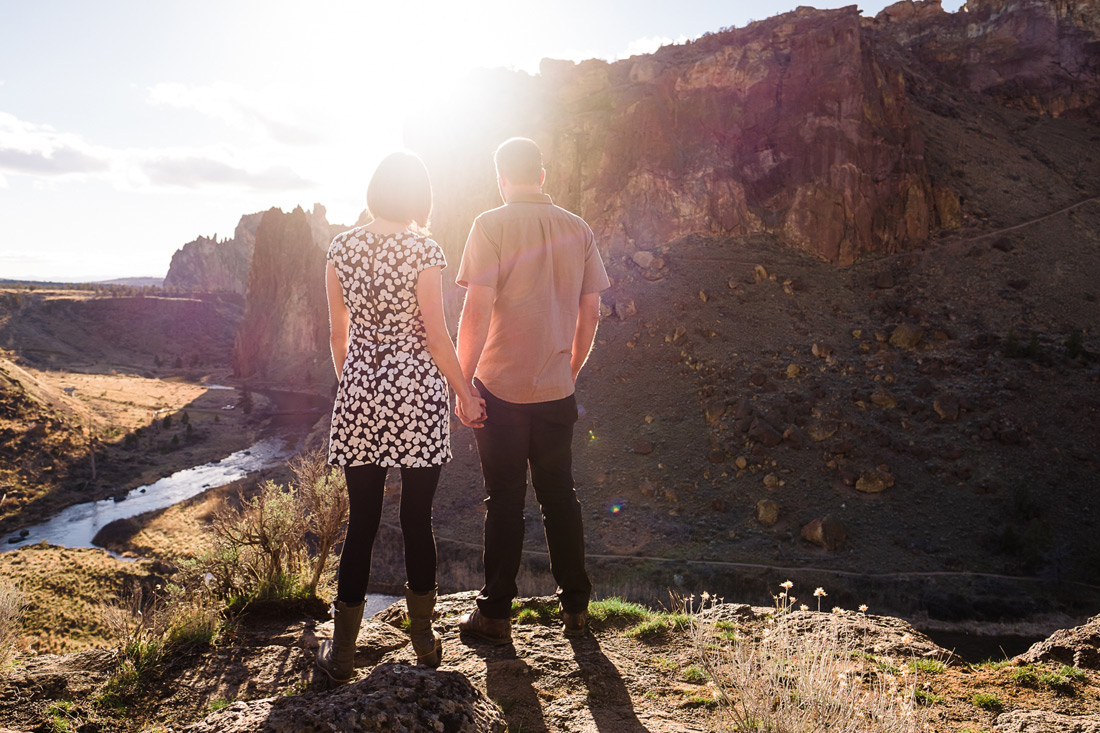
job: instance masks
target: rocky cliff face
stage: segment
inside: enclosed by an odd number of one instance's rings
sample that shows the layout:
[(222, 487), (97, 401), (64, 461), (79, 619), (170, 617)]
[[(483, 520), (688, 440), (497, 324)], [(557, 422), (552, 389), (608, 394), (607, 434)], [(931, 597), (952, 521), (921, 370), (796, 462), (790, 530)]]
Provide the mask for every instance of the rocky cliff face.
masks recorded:
[(961, 93), (986, 93), (1007, 104), (1049, 114), (1097, 118), (1100, 83), (1100, 4), (1095, 0), (972, 0), (964, 11), (947, 14), (938, 1), (897, 3), (873, 19), (861, 19), (856, 6), (833, 11), (807, 8), (616, 63), (544, 61), (538, 77), (492, 71), (475, 80), (447, 107), (468, 123), (445, 134), (414, 122), (407, 129), (408, 144), (425, 156), (437, 186), (436, 232), (452, 259), (459, 254), (471, 219), (481, 210), (499, 204), (489, 155), (497, 143), (512, 135), (527, 135), (541, 143), (548, 168), (547, 190), (562, 205), (584, 216), (592, 225), (606, 254), (616, 255), (653, 247), (690, 233), (738, 235), (766, 230), (794, 246), (843, 265), (867, 254), (900, 251), (924, 244), (935, 231), (958, 226), (962, 221), (958, 194), (929, 177), (910, 82), (934, 83)]
[(905, 0), (883, 10), (874, 20), (865, 22), (879, 37), (895, 43), (912, 59), (943, 81), (964, 90), (991, 94), (1005, 103), (1045, 114), (1100, 120), (1100, 2), (1090, 0), (969, 0), (963, 10), (950, 15), (942, 10), (939, 0), (912, 2)]
[(488, 152), (506, 135), (526, 134), (541, 143), (548, 166), (547, 190), (562, 204), (588, 219), (606, 251), (615, 254), (653, 247), (688, 233), (735, 234), (770, 231), (801, 248), (838, 263), (849, 263), (863, 253), (902, 250), (923, 242), (938, 224), (934, 193), (922, 161), (922, 139), (911, 120), (902, 72), (877, 55), (873, 35), (862, 27), (857, 8), (832, 11), (798, 10), (744, 28), (708, 35), (696, 41), (618, 62), (544, 62), (539, 77), (496, 80), (497, 100), (478, 100), (462, 113), (475, 119), (473, 139), (456, 144), (449, 134), (445, 142), (413, 129), (409, 144), (424, 153), (442, 192), (436, 228), (461, 242), (462, 234), (449, 230), (452, 216), (468, 225), (477, 207), (453, 205), (452, 187), (473, 193), (465, 198), (492, 205), (492, 172)]
[(246, 291), (255, 243), (256, 231), (263, 216), (262, 212), (242, 216), (237, 226), (233, 238), (219, 242), (215, 239), (200, 237), (174, 252), (164, 286), (204, 292), (232, 292), (242, 294)]
[(248, 283), (245, 314), (236, 338), (233, 354), (234, 375), (240, 378), (308, 385), (322, 383), (331, 377), (327, 336), (327, 310), (324, 284), (325, 244), (314, 238), (320, 224), (299, 207), (288, 214), (274, 208), (264, 213), (256, 232), (255, 249)]

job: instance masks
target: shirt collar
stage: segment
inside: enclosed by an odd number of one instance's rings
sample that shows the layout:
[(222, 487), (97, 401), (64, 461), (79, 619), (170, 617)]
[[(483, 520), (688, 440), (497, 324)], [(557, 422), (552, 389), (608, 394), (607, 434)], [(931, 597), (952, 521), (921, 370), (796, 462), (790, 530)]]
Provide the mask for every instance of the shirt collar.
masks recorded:
[(507, 203), (529, 203), (552, 204), (552, 200), (550, 196), (544, 193), (516, 193)]

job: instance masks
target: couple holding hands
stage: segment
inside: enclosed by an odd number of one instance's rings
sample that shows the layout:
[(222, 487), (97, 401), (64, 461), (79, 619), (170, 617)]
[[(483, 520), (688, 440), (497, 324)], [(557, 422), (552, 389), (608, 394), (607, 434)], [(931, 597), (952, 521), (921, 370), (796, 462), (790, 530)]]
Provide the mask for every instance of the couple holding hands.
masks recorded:
[(439, 666), (442, 656), (440, 637), (430, 626), (436, 598), (436, 549), (432, 526), (432, 503), (442, 467), (451, 457), (447, 384), (456, 394), (456, 416), (474, 432), (487, 491), (484, 537), (485, 582), (474, 610), (459, 622), (461, 632), (496, 645), (511, 643), (510, 615), (522, 550), (528, 467), (542, 516), (566, 636), (585, 635), (591, 585), (585, 569), (582, 518), (571, 471), (571, 443), (577, 412), (573, 385), (592, 347), (599, 318), (600, 292), (610, 286), (590, 228), (581, 218), (557, 206), (542, 191), (545, 175), (539, 148), (531, 139), (511, 138), (493, 153), (503, 205), (479, 215), (471, 227), (455, 282), (467, 290), (455, 347), (448, 334), (442, 302), (442, 270), (447, 264), (440, 246), (425, 234), (432, 205), (430, 179), (422, 161), (410, 153), (395, 153), (381, 161), (366, 192), (372, 222), (336, 236), (328, 250), (326, 275), (333, 359), (339, 382), (330, 431), (329, 463), (344, 468), (351, 512), (338, 570), (333, 639), (318, 650), (318, 664), (334, 681), (345, 682), (353, 676), (356, 644), (369, 577), (372, 547), (380, 523), (387, 470), (399, 467), (402, 484), (400, 514), (407, 576), (406, 595), (411, 643), (421, 665)]

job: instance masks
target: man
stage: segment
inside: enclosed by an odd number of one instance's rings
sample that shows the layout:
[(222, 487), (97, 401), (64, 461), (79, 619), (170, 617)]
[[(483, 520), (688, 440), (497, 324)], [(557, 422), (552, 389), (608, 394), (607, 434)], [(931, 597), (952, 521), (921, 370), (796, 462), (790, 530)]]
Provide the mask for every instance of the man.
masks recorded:
[(480, 214), (471, 228), (456, 280), (467, 292), (459, 328), (457, 351), (465, 379), (472, 379), (487, 403), (483, 423), (458, 415), (475, 433), (487, 491), (484, 543), (485, 584), (477, 599), (478, 609), (461, 619), (460, 631), (499, 645), (511, 642), (510, 613), (522, 551), (528, 466), (542, 514), (553, 575), (557, 583), (565, 635), (584, 636), (591, 585), (585, 569), (582, 518), (571, 471), (571, 443), (577, 411), (573, 385), (592, 348), (599, 317), (600, 292), (610, 285), (590, 228), (581, 218), (554, 205), (541, 188), (546, 178), (539, 149), (531, 139), (513, 138), (502, 143), (493, 155), (504, 206)]

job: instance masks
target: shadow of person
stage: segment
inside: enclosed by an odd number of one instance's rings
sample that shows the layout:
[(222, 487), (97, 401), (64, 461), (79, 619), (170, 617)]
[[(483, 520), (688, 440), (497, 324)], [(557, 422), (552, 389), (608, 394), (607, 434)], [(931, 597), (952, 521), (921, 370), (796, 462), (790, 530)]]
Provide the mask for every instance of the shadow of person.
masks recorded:
[(534, 674), (528, 663), (517, 656), (514, 646), (492, 647), (480, 645), (467, 647), (484, 660), (486, 667), (486, 693), (502, 710), (508, 723), (509, 730), (537, 733), (549, 733), (549, 729), (543, 716), (541, 703), (532, 683)]
[(568, 640), (588, 691), (589, 709), (597, 729), (604, 733), (650, 733), (648, 729), (638, 720), (629, 693), (617, 667), (604, 654), (595, 636), (589, 634), (583, 637), (570, 637)]

